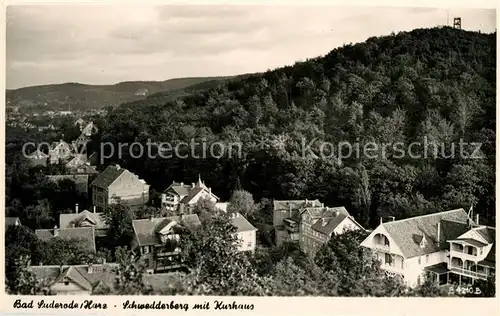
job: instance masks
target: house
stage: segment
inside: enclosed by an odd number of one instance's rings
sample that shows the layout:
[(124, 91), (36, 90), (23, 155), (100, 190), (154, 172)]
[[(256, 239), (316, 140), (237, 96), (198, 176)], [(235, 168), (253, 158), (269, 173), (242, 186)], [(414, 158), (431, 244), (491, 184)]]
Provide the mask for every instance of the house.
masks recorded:
[(80, 130), (81, 132), (84, 126), (85, 122), (82, 118), (79, 118), (79, 119), (75, 121), (74, 125), (78, 127)]
[(198, 183), (186, 184), (182, 182), (178, 183), (174, 182), (167, 188), (161, 196), (162, 203), (162, 207), (170, 211), (181, 213), (190, 213), (190, 209), (202, 198), (209, 199), (215, 203), (220, 199), (214, 194), (212, 193), (211, 188), (207, 187), (199, 176)]
[(37, 150), (29, 155), (26, 156), (29, 162), (32, 167), (39, 166), (45, 166), (47, 165), (47, 161), (49, 157), (49, 156), (38, 149)]
[(5, 229), (6, 229), (11, 226), (20, 226), (22, 225), (19, 218), (17, 217), (5, 217)]
[(148, 271), (155, 272), (170, 270), (184, 267), (179, 257), (180, 251), (177, 243), (181, 237), (180, 225), (187, 227), (196, 227), (202, 224), (196, 214), (190, 214), (188, 215), (134, 220), (132, 224), (134, 235), (131, 245), (131, 249), (139, 252), (142, 260)]
[(40, 240), (45, 241), (49, 241), (56, 237), (67, 240), (81, 240), (88, 251), (94, 253), (96, 252), (95, 235), (94, 227), (85, 227), (63, 228), (59, 228), (55, 225), (54, 229), (38, 229), (34, 232)]
[(136, 207), (141, 206), (148, 202), (149, 198), (149, 185), (143, 180), (136, 175), (118, 165), (113, 166), (109, 165), (103, 172), (99, 174), (91, 184), (92, 198), (93, 205), (96, 206), (98, 211), (104, 210), (108, 205), (120, 202), (128, 205), (131, 207)]
[(341, 234), (347, 230), (365, 230), (347, 211), (344, 207), (307, 207), (302, 212), (299, 232), (300, 238), (299, 244), (302, 250), (307, 254), (313, 257), (322, 245), (330, 240), (333, 235)]
[(38, 281), (47, 286), (51, 294), (58, 295), (90, 295), (97, 288), (102, 286), (112, 288), (114, 284), (116, 276), (114, 270), (118, 264), (110, 263), (103, 264), (68, 265), (58, 266), (60, 265), (42, 266), (29, 266), (30, 270)]
[(244, 216), (239, 213), (232, 213), (231, 218), (232, 223), (236, 228), (236, 235), (238, 242), (238, 251), (254, 251), (256, 246), (256, 234), (257, 230)]
[(55, 142), (53, 143), (49, 152), (50, 163), (53, 164), (58, 164), (62, 159), (62, 161), (66, 161), (72, 158), (73, 156), (73, 150), (72, 146), (61, 139), (59, 142)]
[(74, 147), (79, 149), (82, 147), (86, 146), (90, 141), (90, 137), (86, 136), (83, 132), (77, 139), (72, 142), (72, 143)]
[(76, 175), (88, 175), (89, 177), (89, 181), (91, 182), (96, 178), (99, 173), (96, 169), (96, 168), (87, 163), (75, 167), (67, 168), (66, 170), (67, 174)]
[(275, 231), (275, 241), (277, 246), (279, 246), (286, 242), (299, 242), (299, 231), (300, 215), (306, 207), (323, 207), (323, 204), (317, 200), (273, 200), (273, 224)]
[(80, 227), (93, 227), (94, 231), (95, 237), (104, 237), (107, 235), (109, 227), (104, 218), (102, 213), (97, 213), (95, 206), (93, 212), (86, 210), (78, 213), (78, 203), (75, 209), (75, 213), (65, 214), (59, 214), (59, 225), (62, 229)]
[(435, 282), (442, 284), (450, 283), (469, 284), (477, 279), (485, 279), (494, 272), (495, 255), (494, 257), (495, 229), (491, 227), (481, 226), (478, 219), (474, 222), (462, 208), (454, 210), (386, 222), (381, 222), (360, 245), (370, 249), (381, 262), (381, 266), (388, 274), (401, 276), (406, 284), (413, 287), (422, 283), (424, 275), (428, 272), (434, 277)]
[(69, 174), (70, 175), (47, 175), (46, 177), (49, 181), (53, 182), (58, 183), (63, 180), (70, 180), (74, 182), (75, 184), (75, 190), (81, 194), (85, 196), (88, 196), (89, 179), (89, 175), (87, 174), (77, 174), (73, 175)]
[(147, 96), (149, 94), (149, 90), (145, 88), (141, 88), (139, 89), (135, 92), (135, 96)]
[[(116, 280), (116, 270), (119, 266), (115, 263), (104, 263), (97, 264), (64, 265), (62, 266), (56, 265), (44, 266), (46, 265), (34, 266), (30, 266), (29, 269), (40, 283), (50, 290), (50, 294), (55, 295), (90, 295), (95, 291), (110, 289), (114, 288)], [(172, 288), (181, 286), (185, 273), (176, 272), (172, 273), (144, 274), (144, 283), (152, 288), (156, 293)]]
[(82, 130), (82, 135), (87, 136), (85, 137), (90, 137), (98, 133), (98, 129), (96, 125), (91, 120)]

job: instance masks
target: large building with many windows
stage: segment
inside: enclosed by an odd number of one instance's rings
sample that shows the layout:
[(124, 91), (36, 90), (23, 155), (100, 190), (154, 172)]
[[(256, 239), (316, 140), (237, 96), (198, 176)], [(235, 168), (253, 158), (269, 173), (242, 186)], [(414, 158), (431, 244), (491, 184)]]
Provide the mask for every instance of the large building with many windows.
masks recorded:
[(460, 284), (470, 284), (479, 279), (485, 280), (495, 272), (495, 228), (479, 224), (479, 217), (474, 222), (463, 209), (448, 211), (381, 223), (360, 245), (373, 250), (376, 257), (381, 261), (382, 267), (388, 274), (401, 276), (406, 284), (410, 286), (417, 286), (423, 282), (424, 276), (429, 275), (439, 284), (453, 283)]
[(318, 249), (332, 237), (332, 235), (341, 234), (348, 230), (365, 230), (347, 211), (344, 207), (309, 207), (304, 209), (301, 214), (301, 219), (299, 232), (300, 236), (300, 247), (305, 253), (313, 257), (316, 253)]

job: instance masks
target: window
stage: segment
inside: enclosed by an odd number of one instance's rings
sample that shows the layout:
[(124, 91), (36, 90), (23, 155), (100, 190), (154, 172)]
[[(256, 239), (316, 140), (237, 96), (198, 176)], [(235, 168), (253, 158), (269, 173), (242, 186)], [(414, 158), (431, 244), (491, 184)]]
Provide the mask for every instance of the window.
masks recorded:
[(401, 269), (404, 269), (404, 259), (401, 259)]
[(384, 236), (384, 244), (385, 246), (389, 246), (389, 242), (388, 238)]
[(248, 242), (247, 243), (247, 247), (251, 247), (252, 246), (252, 242), (250, 241)]
[(390, 265), (392, 265), (392, 256), (389, 254), (385, 254), (385, 264)]
[(426, 263), (430, 262), (429, 261), (429, 255), (426, 255)]
[(421, 257), (418, 257), (418, 263), (420, 266), (421, 262)]

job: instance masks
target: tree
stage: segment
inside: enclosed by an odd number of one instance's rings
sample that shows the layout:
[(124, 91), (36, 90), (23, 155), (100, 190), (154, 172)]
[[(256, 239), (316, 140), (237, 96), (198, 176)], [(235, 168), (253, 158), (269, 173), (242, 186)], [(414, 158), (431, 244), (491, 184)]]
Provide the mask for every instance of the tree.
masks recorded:
[(39, 282), (36, 278), (34, 274), (29, 270), (30, 262), (29, 256), (21, 256), (16, 259), (14, 264), (13, 273), (8, 277), (7, 282), (7, 289), (10, 294), (19, 295), (50, 295), (51, 292), (48, 286), (43, 282)]
[(199, 216), (201, 223), (205, 223), (211, 220), (212, 216), (219, 211), (216, 207), (214, 202), (209, 198), (205, 198), (200, 198), (194, 206), (192, 212), (197, 215)]
[(448, 296), (448, 287), (444, 288), (445, 287), (439, 287), (434, 279), (430, 273), (424, 275), (424, 282), (411, 291), (411, 296), (430, 297), (441, 297)]
[(120, 295), (145, 295), (150, 294), (152, 290), (151, 287), (146, 284), (144, 278), (146, 271), (144, 265), (139, 262), (135, 254), (131, 251), (124, 248), (118, 247), (116, 250), (116, 256), (118, 267), (114, 268), (114, 273), (116, 274), (114, 286), (114, 291)]
[(187, 263), (193, 272), (191, 285), (194, 289), (198, 289), (202, 288), (204, 292), (208, 292), (212, 295), (264, 295), (265, 291), (264, 286), (256, 273), (247, 257), (243, 254), (239, 253), (237, 249), (237, 240), (235, 235), (236, 229), (232, 224), (228, 214), (224, 213), (217, 213), (210, 222), (206, 223), (200, 227), (188, 230), (183, 234), (180, 242), (181, 254), (182, 260)]
[(80, 264), (91, 261), (94, 255), (87, 249), (83, 240), (79, 239), (63, 239), (58, 237), (54, 237), (48, 241), (41, 243), (39, 253), (40, 251), (40, 262), (44, 265), (71, 265)]
[(109, 231), (107, 239), (111, 246), (115, 247), (118, 246), (129, 246), (133, 233), (132, 223), (133, 217), (132, 212), (126, 204), (118, 203), (116, 204), (111, 204), (105, 208), (102, 215), (107, 225), (109, 225)]
[(246, 217), (253, 216), (256, 210), (256, 206), (251, 193), (247, 191), (241, 190), (237, 190), (233, 192), (230, 201), (229, 199), (229, 204), (227, 210), (228, 213), (234, 213), (238, 212)]
[(270, 290), (273, 295), (284, 296), (338, 296), (337, 290), (339, 281), (338, 277), (332, 271), (325, 271), (320, 268), (313, 262), (309, 261), (308, 267), (303, 267), (296, 262), (292, 257), (287, 257), (277, 264), (272, 275), (272, 289)]
[(325, 271), (329, 271), (339, 278), (338, 292), (340, 296), (398, 296), (403, 294), (406, 290), (399, 278), (387, 276), (384, 271), (380, 268), (380, 263), (373, 255), (370, 250), (359, 246), (369, 233), (361, 230), (348, 231), (338, 235), (334, 235), (329, 241), (320, 248), (315, 257), (316, 264)]

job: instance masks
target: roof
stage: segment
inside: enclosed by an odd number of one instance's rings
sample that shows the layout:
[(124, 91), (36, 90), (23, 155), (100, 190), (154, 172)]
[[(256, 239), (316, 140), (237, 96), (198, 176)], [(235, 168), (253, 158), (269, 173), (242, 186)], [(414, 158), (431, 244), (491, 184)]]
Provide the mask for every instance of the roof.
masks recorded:
[(76, 174), (99, 174), (99, 172), (92, 166), (86, 163), (85, 163), (69, 169), (70, 174), (72, 172)]
[[(468, 230), (468, 214), (462, 209), (458, 209), (449, 211), (414, 217), (396, 221), (386, 222), (381, 224), (402, 252), (405, 258), (410, 258), (435, 252), (444, 249), (448, 246), (446, 240), (454, 239)], [(426, 242), (424, 248), (420, 247), (420, 243), (415, 240), (414, 235), (425, 236)], [(440, 243), (437, 242), (437, 231), (438, 223), (441, 223)]]
[(91, 291), (96, 285), (102, 282), (111, 288), (115, 280), (115, 274), (113, 270), (117, 265), (113, 263), (108, 263), (106, 264), (93, 264), (91, 269), (89, 272), (89, 265), (55, 266), (56, 265), (48, 266), (31, 266), (30, 269), (38, 280), (47, 280), (51, 284), (62, 281), (65, 277), (85, 290)]
[(115, 166), (109, 165), (103, 172), (98, 175), (91, 185), (103, 188), (107, 188), (127, 170), (119, 166)]
[(178, 183), (174, 182), (163, 192), (167, 193), (169, 192), (174, 193), (181, 198), (181, 203), (186, 204), (190, 202), (196, 195), (203, 191), (205, 191), (212, 195), (212, 196), (218, 200), (219, 198), (211, 192), (211, 189), (209, 188), (199, 179), (197, 183), (188, 184), (182, 183), (184, 182)]
[(231, 217), (232, 223), (236, 228), (236, 232), (252, 231), (257, 230), (244, 216), (239, 213), (234, 213), (232, 219)]
[(70, 180), (74, 182), (75, 183), (75, 187), (77, 191), (83, 193), (87, 193), (88, 191), (88, 181), (89, 177), (88, 174), (81, 174), (77, 175), (47, 175), (47, 179), (50, 181), (54, 182), (58, 182), (62, 180)]
[(73, 224), (75, 228), (76, 227), (85, 227), (80, 225), (85, 221), (92, 223), (96, 229), (105, 229), (109, 227), (106, 223), (101, 213), (94, 213), (87, 211), (89, 210), (85, 210), (79, 213), (60, 214), (59, 219), (59, 224), (61, 228), (71, 228)]
[(66, 167), (77, 167), (86, 163), (87, 162), (87, 158), (86, 155), (82, 154), (77, 154), (76, 156), (66, 163)]
[(49, 157), (50, 156), (46, 154), (38, 149), (37, 150), (26, 157), (29, 159), (45, 159)]
[(329, 207), (323, 209), (323, 212), (319, 215), (321, 219), (314, 223), (311, 227), (314, 230), (324, 234), (328, 235), (332, 234), (339, 224), (350, 215), (344, 207), (327, 208)]
[(484, 226), (480, 226), (473, 229), (479, 234), (489, 243), (495, 243), (496, 235), (496, 230), (494, 227)]
[[(44, 241), (50, 241), (51, 239), (56, 237), (67, 240), (82, 240), (84, 247), (88, 250), (92, 252), (96, 252), (95, 238), (94, 227), (74, 227), (76, 228), (50, 229), (37, 229), (35, 232), (38, 238)], [(57, 236), (54, 235), (54, 230), (57, 230)]]
[(89, 122), (82, 130), (82, 134), (84, 134), (86, 136), (91, 136), (95, 129), (97, 132), (97, 128), (93, 122)]
[(169, 223), (172, 221), (175, 221), (182, 224), (186, 226), (198, 226), (202, 224), (196, 214), (190, 214), (188, 215), (167, 217), (146, 219), (133, 220), (132, 225), (139, 244), (140, 246), (147, 245), (155, 245), (161, 243), (160, 239), (157, 233)]
[(425, 267), (424, 268), (425, 271), (428, 271), (433, 272), (438, 274), (442, 274), (448, 272), (447, 262), (442, 262), (437, 264)]

